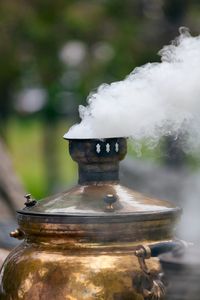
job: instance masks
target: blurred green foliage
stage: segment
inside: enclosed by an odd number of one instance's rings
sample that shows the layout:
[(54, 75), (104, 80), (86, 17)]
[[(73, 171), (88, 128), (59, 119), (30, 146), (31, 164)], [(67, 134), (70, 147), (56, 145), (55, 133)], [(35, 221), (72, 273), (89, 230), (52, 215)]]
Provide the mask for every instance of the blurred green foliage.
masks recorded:
[[(0, 55), (0, 132), (9, 145), (17, 170), (29, 191), (38, 197), (64, 186), (65, 181), (71, 184), (75, 176), (74, 165), (66, 153), (66, 145), (59, 139), (71, 124), (78, 119), (78, 104), (84, 103), (89, 92), (104, 82), (110, 82), (122, 79), (138, 65), (158, 60), (157, 51), (177, 35), (179, 26), (184, 25), (189, 27), (193, 33), (199, 33), (200, 25), (199, 19), (200, 13), (200, 3), (196, 0), (147, 0), (99, 0), (95, 1), (79, 0), (59, 0), (55, 1), (45, 0), (2, 0), (0, 4), (0, 30), (1, 34)], [(34, 100), (28, 98), (32, 89), (38, 89), (44, 91), (45, 95), (39, 106), (34, 107)], [(145, 156), (153, 158), (153, 152), (144, 150)], [(25, 95), (22, 102), (22, 91), (28, 91)], [(158, 151), (155, 156), (159, 157)]]
[[(8, 144), (10, 149), (13, 154), (13, 162), (16, 170), (30, 193), (31, 193), (37, 198), (44, 197), (49, 193), (46, 172), (44, 162), (44, 154), (42, 150), (44, 141), (43, 134), (43, 125), (39, 119), (21, 121), (21, 120), (14, 118), (9, 121), (7, 133)], [(57, 139), (55, 151), (58, 170), (58, 174), (59, 188), (65, 189), (73, 184), (76, 176), (75, 162), (72, 161), (68, 153), (67, 142), (61, 139), (64, 130), (66, 130), (67, 122), (60, 122), (57, 131)], [(55, 169), (51, 169), (50, 172), (54, 173)]]

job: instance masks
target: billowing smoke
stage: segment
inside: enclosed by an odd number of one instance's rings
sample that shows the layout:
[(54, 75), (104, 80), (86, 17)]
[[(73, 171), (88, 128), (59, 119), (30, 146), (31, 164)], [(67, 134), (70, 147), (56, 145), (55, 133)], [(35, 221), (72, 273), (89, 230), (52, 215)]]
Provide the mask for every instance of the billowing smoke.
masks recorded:
[(67, 138), (95, 138), (118, 137), (131, 137), (135, 142), (146, 141), (149, 145), (156, 144), (162, 136), (172, 135), (176, 137), (180, 134), (184, 134), (186, 140), (184, 146), (186, 150), (197, 149), (200, 145), (200, 42), (200, 36), (193, 37), (186, 28), (180, 28), (180, 35), (169, 45), (163, 47), (159, 52), (161, 59), (161, 63), (148, 63), (143, 66), (137, 68), (122, 81), (102, 85), (92, 94), (87, 98), (88, 106), (79, 106), (79, 111), (81, 120), (80, 124), (74, 125), (65, 136)]

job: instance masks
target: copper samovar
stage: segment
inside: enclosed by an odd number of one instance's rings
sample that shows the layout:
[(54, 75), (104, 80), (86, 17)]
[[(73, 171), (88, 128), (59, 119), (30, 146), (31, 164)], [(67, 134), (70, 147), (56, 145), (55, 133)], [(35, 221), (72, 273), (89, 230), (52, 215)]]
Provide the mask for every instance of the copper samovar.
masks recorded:
[(158, 277), (160, 269), (158, 259), (151, 254), (159, 253), (159, 249), (166, 245), (169, 249), (173, 243), (175, 225), (180, 214), (180, 209), (166, 201), (162, 201), (146, 197), (121, 185), (119, 181), (119, 161), (123, 159), (127, 150), (127, 140), (123, 138), (107, 138), (102, 140), (92, 139), (69, 139), (69, 150), (72, 157), (79, 165), (79, 181), (77, 186), (67, 191), (40, 201), (35, 201), (28, 194), (25, 208), (17, 212), (19, 228), (10, 234), (14, 237), (23, 239), (22, 243), (10, 253), (1, 270), (0, 293), (0, 300), (100, 300), (122, 300), (163, 299), (163, 286)]

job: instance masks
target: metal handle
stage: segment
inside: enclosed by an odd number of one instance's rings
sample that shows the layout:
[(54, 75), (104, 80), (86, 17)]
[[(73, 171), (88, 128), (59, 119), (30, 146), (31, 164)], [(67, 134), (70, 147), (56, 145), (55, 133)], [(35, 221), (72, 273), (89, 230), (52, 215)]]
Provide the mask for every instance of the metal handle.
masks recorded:
[(182, 241), (178, 240), (176, 241), (172, 241), (153, 244), (146, 246), (142, 245), (138, 246), (134, 253), (137, 257), (142, 271), (144, 275), (145, 280), (149, 280), (148, 281), (150, 288), (140, 287), (140, 292), (141, 290), (144, 298), (144, 299), (153, 300), (159, 300), (164, 299), (166, 292), (165, 284), (163, 279), (163, 275), (164, 274), (160, 273), (156, 275), (149, 270), (146, 264), (146, 259), (148, 259), (152, 257), (157, 257), (162, 254), (167, 252), (174, 251), (179, 252), (181, 248), (182, 249), (185, 248), (187, 244)]
[(186, 243), (180, 240), (176, 240), (178, 241), (172, 241), (159, 243), (153, 244), (146, 246), (141, 245), (136, 248), (135, 255), (138, 257), (142, 257), (145, 259), (147, 259), (151, 257), (158, 257), (158, 256), (167, 252), (178, 250), (184, 248), (186, 245)]

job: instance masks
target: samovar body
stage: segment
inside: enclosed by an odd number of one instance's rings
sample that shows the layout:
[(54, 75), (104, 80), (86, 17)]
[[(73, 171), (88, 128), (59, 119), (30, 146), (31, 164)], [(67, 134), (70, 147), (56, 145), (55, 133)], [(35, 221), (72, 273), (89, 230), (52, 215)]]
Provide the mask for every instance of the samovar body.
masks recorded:
[(80, 300), (126, 300), (161, 299), (153, 293), (153, 283), (160, 270), (158, 259), (149, 256), (145, 263), (135, 255), (135, 250), (142, 248), (147, 249), (151, 245), (162, 243), (173, 239), (175, 227), (180, 210), (167, 202), (148, 198), (119, 184), (118, 173), (119, 162), (126, 155), (126, 138), (112, 138), (101, 140), (69, 140), (69, 147), (71, 156), (79, 165), (79, 184), (70, 190), (37, 202), (29, 198), (24, 209), (18, 212), (19, 229), (12, 234), (16, 237), (24, 239), (22, 243), (10, 253), (1, 270), (0, 293), (0, 300)]

